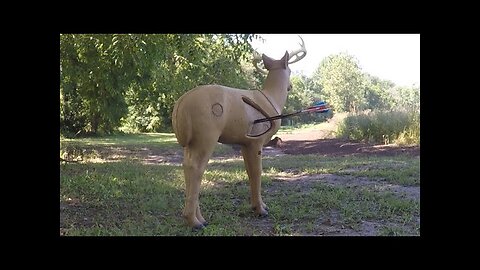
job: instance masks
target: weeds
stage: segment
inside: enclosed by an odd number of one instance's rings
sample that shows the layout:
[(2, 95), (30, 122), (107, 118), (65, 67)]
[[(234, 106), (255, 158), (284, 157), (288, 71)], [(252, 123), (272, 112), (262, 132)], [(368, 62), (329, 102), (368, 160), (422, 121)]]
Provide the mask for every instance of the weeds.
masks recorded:
[(420, 120), (419, 113), (403, 111), (374, 111), (372, 112), (364, 112), (347, 116), (342, 123), (339, 124), (337, 132), (338, 136), (346, 139), (364, 141), (371, 143), (378, 143), (389, 144), (393, 143), (400, 144), (419, 144), (420, 140)]

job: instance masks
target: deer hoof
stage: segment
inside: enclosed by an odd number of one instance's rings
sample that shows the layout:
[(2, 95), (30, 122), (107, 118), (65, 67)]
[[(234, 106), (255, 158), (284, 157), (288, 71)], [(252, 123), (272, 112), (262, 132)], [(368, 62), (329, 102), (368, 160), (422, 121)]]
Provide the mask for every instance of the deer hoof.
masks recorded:
[(257, 213), (257, 216), (263, 218), (263, 217), (267, 217), (268, 215), (268, 213), (265, 209), (263, 212)]
[(268, 213), (266, 209), (262, 207), (261, 206), (258, 210), (257, 207), (253, 207), (253, 210), (256, 212), (257, 216), (261, 217), (265, 217), (268, 216)]
[(269, 210), (268, 206), (264, 203), (262, 203), (262, 207), (266, 210)]
[(197, 232), (203, 230), (205, 227), (205, 225), (201, 224), (199, 224), (192, 227), (192, 232)]

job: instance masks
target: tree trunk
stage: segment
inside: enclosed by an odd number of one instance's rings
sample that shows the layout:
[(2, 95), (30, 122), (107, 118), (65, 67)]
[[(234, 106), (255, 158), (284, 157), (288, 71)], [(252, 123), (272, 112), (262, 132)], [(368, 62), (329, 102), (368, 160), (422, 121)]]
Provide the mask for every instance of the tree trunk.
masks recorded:
[(92, 115), (91, 120), (91, 132), (95, 134), (97, 134), (98, 130), (98, 128), (100, 120), (100, 116), (98, 112), (96, 112)]

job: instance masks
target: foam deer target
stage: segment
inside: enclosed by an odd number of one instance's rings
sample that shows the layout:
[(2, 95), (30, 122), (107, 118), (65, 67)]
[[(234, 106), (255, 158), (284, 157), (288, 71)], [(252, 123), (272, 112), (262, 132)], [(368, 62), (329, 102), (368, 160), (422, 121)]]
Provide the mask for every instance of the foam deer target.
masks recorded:
[[(251, 205), (257, 215), (264, 216), (268, 214), (267, 207), (263, 201), (261, 195), (262, 148), (279, 129), (281, 120), (274, 120), (253, 124), (256, 119), (268, 117), (281, 114), (287, 99), (287, 94), (291, 87), (289, 64), (296, 62), (304, 58), (306, 54), (305, 44), (302, 39), (301, 48), (290, 53), (286, 52), (281, 60), (275, 60), (265, 55), (255, 55), (253, 61), (256, 68), (267, 75), (262, 90), (243, 90), (220, 85), (207, 85), (199, 86), (187, 92), (178, 99), (173, 109), (172, 120), (173, 127), (178, 143), (183, 146), (184, 154), (183, 167), (186, 186), (185, 197), (185, 205), (183, 214), (189, 226), (195, 229), (200, 229), (208, 224), (200, 212), (199, 195), (202, 178), (208, 162), (217, 143), (234, 144), (240, 145), (250, 185), (251, 197)], [(268, 72), (264, 71), (257, 66), (261, 60)]]

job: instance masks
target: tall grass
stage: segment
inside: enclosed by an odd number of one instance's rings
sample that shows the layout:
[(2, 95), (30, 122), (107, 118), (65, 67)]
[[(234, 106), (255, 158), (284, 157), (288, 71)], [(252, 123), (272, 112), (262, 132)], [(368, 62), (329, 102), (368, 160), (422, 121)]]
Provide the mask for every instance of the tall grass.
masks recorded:
[(337, 131), (337, 136), (343, 138), (354, 140), (364, 141), (372, 143), (385, 143), (383, 144), (395, 143), (401, 145), (405, 145), (420, 144), (420, 116), (419, 112), (411, 112), (396, 110), (394, 111), (366, 111), (359, 113), (348, 115), (339, 125)]

